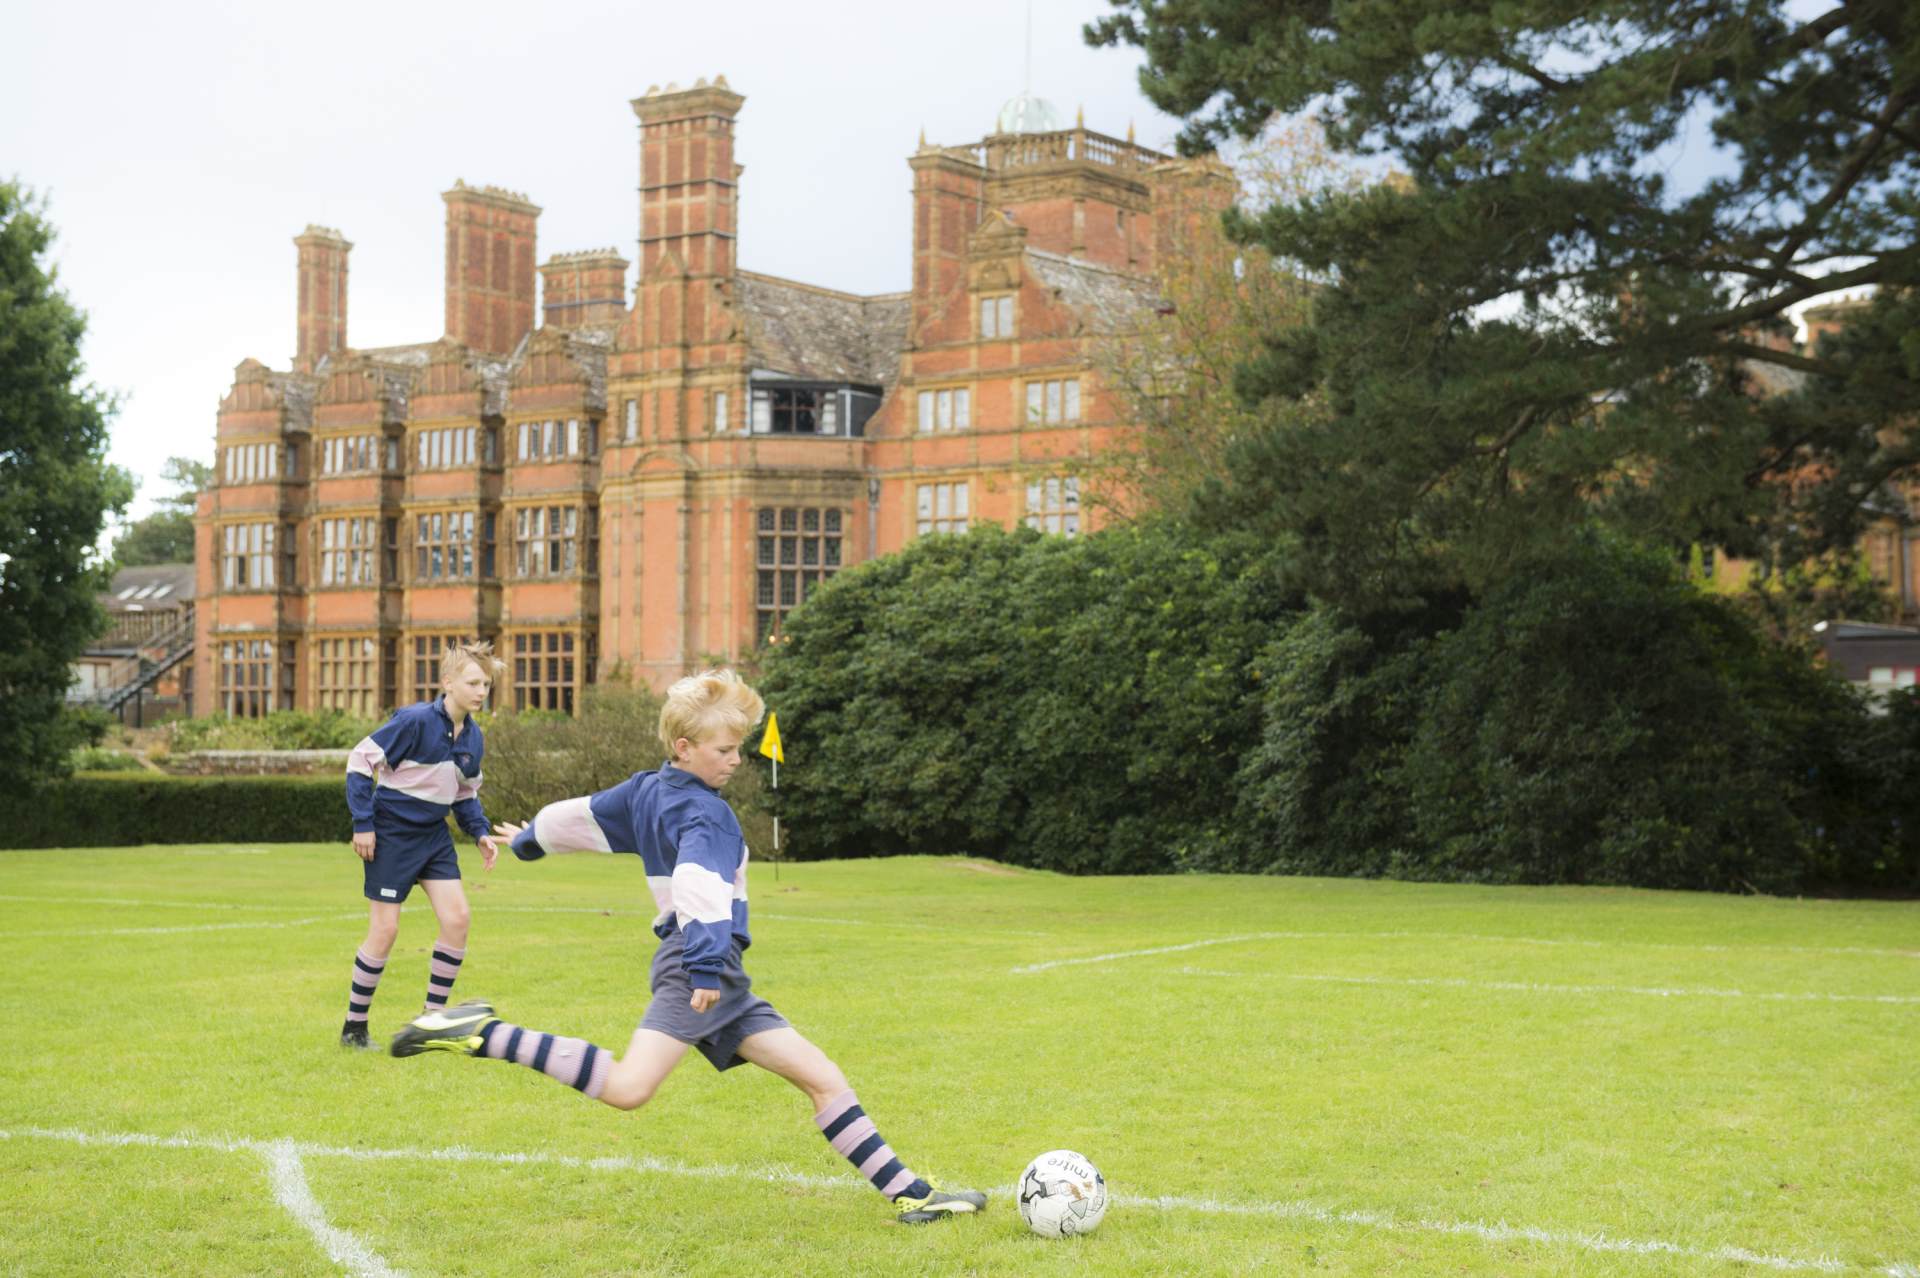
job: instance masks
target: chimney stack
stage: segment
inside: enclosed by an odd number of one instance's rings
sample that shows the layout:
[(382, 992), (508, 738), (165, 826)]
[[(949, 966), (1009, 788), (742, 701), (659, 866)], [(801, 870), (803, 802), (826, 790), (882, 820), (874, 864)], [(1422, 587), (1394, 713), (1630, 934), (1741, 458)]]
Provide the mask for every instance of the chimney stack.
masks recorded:
[(965, 285), (968, 237), (979, 227), (985, 214), (985, 169), (964, 152), (924, 145), (908, 161), (913, 174), (913, 267), (911, 285), (911, 335), (916, 344), (921, 328), (937, 314), (949, 295)]
[(626, 311), (625, 273), (629, 263), (611, 248), (556, 255), (541, 267), (544, 322), (546, 327), (563, 329), (620, 322)]
[(656, 86), (630, 104), (641, 122), (641, 279), (653, 278), (664, 256), (671, 253), (689, 277), (731, 277), (735, 269), (737, 167), (732, 154), (735, 120), (746, 98), (730, 90), (723, 75), (710, 84), (703, 77), (689, 90), (671, 84), (663, 91)]
[(294, 241), (298, 251), (298, 294), (296, 367), (309, 370), (324, 355), (344, 350), (347, 345), (347, 296), (348, 254), (353, 246), (336, 230), (311, 224)]
[(473, 349), (494, 354), (509, 354), (534, 325), (536, 222), (541, 210), (523, 195), (493, 187), (470, 187), (458, 180), (452, 189), (442, 194), (447, 207), (446, 254), (446, 335)]

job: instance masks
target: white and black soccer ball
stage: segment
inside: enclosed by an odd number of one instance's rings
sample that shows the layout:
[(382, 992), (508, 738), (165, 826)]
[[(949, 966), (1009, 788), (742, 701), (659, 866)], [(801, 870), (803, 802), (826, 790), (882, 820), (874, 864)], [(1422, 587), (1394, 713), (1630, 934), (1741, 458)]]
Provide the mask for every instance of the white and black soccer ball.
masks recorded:
[(1020, 1216), (1033, 1231), (1045, 1237), (1059, 1237), (1089, 1233), (1099, 1224), (1107, 1209), (1108, 1197), (1103, 1177), (1088, 1159), (1070, 1150), (1055, 1150), (1039, 1155), (1028, 1164), (1015, 1189)]

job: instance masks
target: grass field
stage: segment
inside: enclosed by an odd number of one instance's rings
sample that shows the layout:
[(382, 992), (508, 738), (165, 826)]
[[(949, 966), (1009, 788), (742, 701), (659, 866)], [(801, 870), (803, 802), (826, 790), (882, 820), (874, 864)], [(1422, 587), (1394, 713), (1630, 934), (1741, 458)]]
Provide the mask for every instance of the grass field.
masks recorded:
[[(800, 1093), (751, 1068), (721, 1076), (691, 1056), (648, 1108), (622, 1115), (521, 1068), (436, 1055), (404, 1061), (335, 1047), (352, 953), (364, 930), (357, 864), (344, 846), (148, 848), (0, 854), (0, 926), (11, 1048), (0, 1067), (0, 1273), (279, 1274), (1481, 1274), (1920, 1273), (1920, 904), (1775, 900), (1589, 889), (1490, 889), (1369, 882), (1209, 877), (1077, 880), (952, 859), (754, 867), (756, 986), (845, 1067), (881, 1130), (915, 1168), (994, 1192), (983, 1217), (909, 1230), (819, 1138)], [(649, 913), (636, 858), (576, 857), (502, 866), (470, 884), (475, 930), (456, 996), (489, 996), (509, 1019), (622, 1049), (645, 1004)], [(1064, 1145), (1102, 1168), (1116, 1201), (1094, 1236), (1047, 1242), (1022, 1228), (1007, 1188), (1031, 1155)], [(432, 918), (416, 892), (372, 1014), (382, 1037), (418, 1008)]]

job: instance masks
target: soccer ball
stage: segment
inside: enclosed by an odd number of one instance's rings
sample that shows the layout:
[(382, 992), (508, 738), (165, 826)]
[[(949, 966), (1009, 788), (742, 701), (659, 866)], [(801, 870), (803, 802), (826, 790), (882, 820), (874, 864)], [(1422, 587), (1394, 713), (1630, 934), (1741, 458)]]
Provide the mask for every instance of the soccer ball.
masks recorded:
[(1091, 1162), (1076, 1152), (1056, 1149), (1033, 1158), (1023, 1173), (1015, 1190), (1021, 1218), (1035, 1232), (1048, 1238), (1090, 1233), (1102, 1220), (1109, 1200), (1104, 1179)]

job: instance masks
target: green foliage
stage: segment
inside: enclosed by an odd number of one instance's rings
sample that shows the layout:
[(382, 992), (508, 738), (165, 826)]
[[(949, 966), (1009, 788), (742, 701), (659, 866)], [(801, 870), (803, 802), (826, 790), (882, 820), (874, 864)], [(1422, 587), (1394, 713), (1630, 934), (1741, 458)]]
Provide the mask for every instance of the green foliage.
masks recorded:
[(362, 718), (336, 708), (312, 711), (276, 711), (257, 718), (234, 717), (223, 714), (174, 720), (165, 726), (167, 744), (171, 751), (233, 750), (350, 749), (384, 721)]
[(1725, 603), (1685, 583), (1665, 556), (1590, 544), (1519, 575), (1476, 607), (1461, 627), (1435, 641), (1426, 705), (1401, 770), (1424, 876), (1482, 881), (1637, 884), (1727, 890), (1793, 891), (1803, 885), (1815, 861), (1819, 770), (1835, 737), (1863, 725), (1864, 715), (1845, 687), (1797, 655), (1766, 645)]
[(0, 181), (0, 791), (18, 790), (36, 778), (61, 773), (81, 733), (63, 711), (72, 662), (105, 624), (96, 600), (108, 577), (92, 551), (110, 513), (122, 509), (132, 493), (128, 479), (105, 461), (111, 400), (83, 382), (79, 346), (86, 322), (42, 263), (54, 234), (20, 185)]
[[(1563, 551), (1590, 521), (1675, 550), (1696, 542), (1787, 562), (1856, 540), (1878, 493), (1919, 473), (1920, 200), (1920, 105), (1912, 66), (1920, 9), (1898, 0), (1832, 7), (1804, 21), (1786, 0), (1679, 8), (1638, 0), (1597, 11), (1530, 0), (1496, 6), (1416, 0), (1384, 7), (1228, 0), (1114, 0), (1119, 13), (1089, 28), (1093, 42), (1144, 48), (1143, 87), (1164, 110), (1190, 116), (1184, 147), (1258, 133), (1273, 115), (1325, 106), (1335, 147), (1390, 155), (1411, 180), (1316, 196), (1229, 220), (1233, 233), (1334, 283), (1316, 294), (1309, 326), (1270, 332), (1266, 350), (1241, 368), (1239, 393), (1270, 408), (1267, 428), (1240, 435), (1207, 511), (1215, 523), (1270, 535), (1300, 587), (1360, 612), (1462, 585), (1484, 594), (1529, 560)], [(1878, 289), (1870, 308), (1815, 352), (1790, 349), (1788, 309), (1867, 284)], [(1682, 191), (1670, 184), (1660, 150), (1691, 134), (1715, 139), (1733, 171)], [(1281, 413), (1288, 404), (1325, 405), (1323, 416)]]
[(121, 751), (95, 746), (88, 746), (75, 750), (71, 757), (71, 769), (76, 772), (145, 772), (145, 767), (136, 756)]
[(1761, 891), (1920, 889), (1920, 811), (1907, 770), (1920, 761), (1920, 713), (1909, 695), (1882, 718), (1870, 715), (1858, 695), (1796, 651), (1768, 643), (1733, 605), (1690, 584), (1667, 556), (1591, 540), (1523, 572), (1440, 630), (1385, 636), (1321, 608), (1306, 616), (1263, 654), (1264, 726), (1237, 783), (1259, 826), (1258, 857), (1222, 868), (1507, 883), (1582, 883)]
[(1236, 775), (1235, 786), (1257, 834), (1247, 844), (1247, 859), (1208, 868), (1275, 872), (1373, 876), (1398, 874), (1410, 855), (1410, 813), (1396, 773), (1419, 715), (1428, 642), (1416, 634), (1385, 643), (1327, 608), (1317, 608), (1307, 613), (1262, 651), (1255, 669), (1261, 702), (1261, 732)]
[(31, 791), (0, 792), (0, 841), (13, 848), (126, 846), (157, 843), (350, 841), (351, 829), (341, 777), (173, 777), (146, 772), (85, 774), (46, 782)]
[(189, 458), (169, 457), (162, 467), (162, 477), (175, 491), (156, 500), (161, 509), (127, 526), (115, 540), (112, 557), (119, 568), (172, 563), (193, 563), (195, 554), (193, 521), (198, 495), (212, 483), (212, 466)]
[(1241, 834), (1225, 784), (1257, 729), (1257, 703), (1246, 695), (1247, 668), (1276, 614), (1254, 561), (1245, 553), (1197, 543), (1172, 527), (1148, 526), (1070, 540), (984, 526), (964, 536), (923, 538), (899, 554), (845, 571), (812, 597), (788, 625), (789, 640), (770, 656), (764, 691), (781, 718), (787, 756), (778, 803), (798, 857), (959, 850), (1022, 864), (1081, 872), (1157, 871), (1219, 862)]
[(178, 511), (159, 511), (130, 523), (113, 543), (113, 559), (118, 568), (194, 562), (194, 528), (192, 514)]
[(645, 687), (605, 682), (586, 689), (576, 717), (557, 712), (501, 712), (482, 722), (487, 742), (481, 802), (493, 821), (526, 822), (545, 804), (611, 787), (635, 772), (659, 767), (664, 755), (656, 730), (661, 701)]

